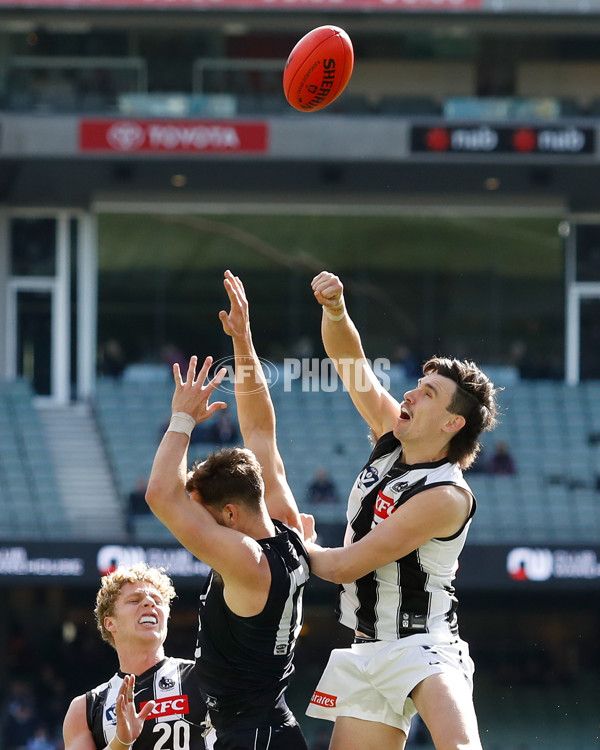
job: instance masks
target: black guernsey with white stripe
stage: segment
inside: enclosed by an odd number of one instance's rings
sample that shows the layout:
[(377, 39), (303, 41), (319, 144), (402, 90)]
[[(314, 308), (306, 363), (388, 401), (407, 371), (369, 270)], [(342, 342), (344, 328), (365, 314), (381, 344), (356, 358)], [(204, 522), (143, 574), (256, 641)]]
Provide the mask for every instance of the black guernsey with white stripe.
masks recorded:
[(206, 699), (212, 723), (216, 730), (230, 731), (279, 724), (294, 718), (285, 703), (284, 693), (294, 669), (293, 662), (294, 649), (303, 621), (302, 595), (309, 573), (308, 555), (298, 534), (280, 522), (274, 520), (277, 536), (258, 541), (269, 563), (272, 579), (267, 602), (262, 612), (252, 617), (241, 617), (231, 611), (224, 600), (222, 578), (213, 570), (200, 597), (196, 663), (196, 669), (202, 691)]
[[(458, 557), (463, 548), (476, 504), (473, 496), (471, 512), (463, 527), (452, 537), (431, 540), (402, 558), (381, 567), (350, 584), (340, 586), (338, 613), (341, 623), (370, 637), (390, 641), (410, 636), (433, 635), (441, 641), (451, 641), (458, 633), (456, 614), (457, 601), (452, 583), (458, 567)], [(444, 485), (455, 485), (472, 494), (459, 466), (444, 459), (436, 462), (406, 465), (401, 462), (402, 446), (390, 431), (379, 439), (367, 463), (356, 480), (349, 496), (345, 545), (358, 541), (409, 499), (428, 489)]]
[[(142, 732), (134, 744), (135, 750), (204, 750), (205, 744), (202, 734), (205, 728), (202, 724), (206, 716), (206, 708), (196, 678), (193, 661), (176, 658), (166, 658), (136, 678), (134, 698), (137, 711), (150, 700), (158, 702), (145, 722)], [(86, 693), (86, 706), (87, 722), (97, 748), (101, 750), (114, 738), (116, 730), (116, 699), (125, 674), (119, 671), (107, 682)]]

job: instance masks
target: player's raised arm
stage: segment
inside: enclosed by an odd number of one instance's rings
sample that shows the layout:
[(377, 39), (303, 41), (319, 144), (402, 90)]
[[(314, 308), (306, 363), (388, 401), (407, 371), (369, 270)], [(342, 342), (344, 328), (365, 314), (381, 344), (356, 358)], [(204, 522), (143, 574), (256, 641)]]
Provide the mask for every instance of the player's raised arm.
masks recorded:
[(343, 292), (343, 285), (339, 278), (330, 272), (323, 271), (312, 280), (312, 287), (315, 298), (323, 306), (322, 327), (322, 339), (327, 354), (334, 363), (337, 373), (348, 390), (357, 409), (372, 430), (376, 439), (393, 428), (400, 412), (400, 405), (383, 387), (377, 378), (366, 358), (358, 331), (347, 313)]
[[(257, 544), (236, 529), (238, 509), (225, 504), (212, 514), (200, 501), (186, 492), (188, 473), (188, 449), (191, 432), (195, 424), (208, 418), (218, 410), (227, 407), (224, 402), (209, 403), (210, 396), (221, 381), (226, 371), (222, 368), (213, 379), (204, 385), (212, 360), (209, 356), (196, 375), (196, 357), (191, 357), (185, 382), (181, 376), (178, 365), (174, 364), (175, 392), (173, 397), (171, 422), (158, 448), (153, 464), (146, 494), (147, 503), (157, 517), (190, 552), (219, 572), (225, 581), (251, 593), (254, 587), (263, 587), (261, 553)], [(269, 580), (267, 564), (265, 569)]]
[(278, 450), (276, 436), (276, 417), (267, 382), (253, 343), (250, 326), (248, 303), (242, 281), (226, 270), (224, 284), (230, 303), (230, 312), (221, 311), (219, 316), (225, 332), (232, 338), (235, 358), (235, 391), (239, 423), (245, 446), (254, 452), (262, 468), (262, 474), (265, 485), (265, 502), (271, 516), (301, 531), (301, 524), (298, 508), (286, 478), (284, 465)]

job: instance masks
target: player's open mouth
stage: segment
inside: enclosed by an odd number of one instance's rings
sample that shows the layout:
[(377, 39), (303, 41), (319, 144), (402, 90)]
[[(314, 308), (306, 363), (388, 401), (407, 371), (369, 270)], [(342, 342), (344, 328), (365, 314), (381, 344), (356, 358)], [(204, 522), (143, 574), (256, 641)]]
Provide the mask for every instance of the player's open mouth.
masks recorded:
[(402, 405), (399, 417), (399, 419), (403, 421), (407, 421), (411, 419), (411, 416), (407, 409), (403, 406)]
[(139, 621), (138, 620), (139, 624), (147, 624), (154, 625), (158, 624), (158, 620), (156, 616), (152, 615), (144, 615), (146, 616), (141, 617)]

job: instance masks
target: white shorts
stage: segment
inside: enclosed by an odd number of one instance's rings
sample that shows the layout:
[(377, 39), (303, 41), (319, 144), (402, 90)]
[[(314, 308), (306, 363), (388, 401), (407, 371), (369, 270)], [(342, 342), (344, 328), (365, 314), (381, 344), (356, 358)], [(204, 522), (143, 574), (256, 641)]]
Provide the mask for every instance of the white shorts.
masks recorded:
[(379, 641), (354, 644), (348, 649), (334, 649), (306, 712), (307, 716), (334, 721), (339, 716), (351, 717), (385, 724), (401, 729), (407, 736), (412, 718), (417, 712), (409, 694), (424, 679), (433, 674), (458, 671), (463, 674), (472, 691), (474, 669), (467, 643), (458, 638), (453, 643), (424, 645), (420, 636), (421, 645), (408, 645), (403, 639), (391, 642)]

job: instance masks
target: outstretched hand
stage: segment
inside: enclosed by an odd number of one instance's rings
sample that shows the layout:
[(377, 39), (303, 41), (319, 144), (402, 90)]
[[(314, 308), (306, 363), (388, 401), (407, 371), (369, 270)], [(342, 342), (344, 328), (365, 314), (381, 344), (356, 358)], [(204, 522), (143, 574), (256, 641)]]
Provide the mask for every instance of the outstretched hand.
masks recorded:
[(228, 269), (225, 273), (224, 285), (230, 302), (230, 312), (222, 311), (218, 314), (222, 323), (224, 332), (231, 337), (239, 337), (243, 336), (249, 332), (249, 309), (244, 287), (239, 277), (233, 275)]
[(152, 700), (145, 703), (138, 714), (136, 710), (134, 697), (135, 679), (134, 675), (129, 674), (125, 676), (117, 697), (116, 706), (116, 714), (117, 720), (116, 729), (116, 733), (118, 740), (125, 744), (133, 743), (140, 735), (144, 726), (144, 722), (155, 706), (156, 702)]
[(340, 305), (343, 295), (343, 285), (339, 277), (327, 271), (323, 271), (314, 278), (311, 284), (317, 302), (326, 307), (334, 308)]
[(190, 358), (186, 382), (182, 377), (179, 364), (175, 362), (173, 369), (175, 384), (175, 391), (172, 401), (172, 412), (184, 412), (191, 415), (197, 423), (205, 420), (212, 416), (216, 411), (227, 408), (227, 404), (223, 402), (214, 402), (209, 404), (209, 398), (228, 372), (225, 368), (221, 368), (212, 379), (205, 386), (204, 384), (213, 361), (212, 357), (207, 357), (196, 378), (197, 357), (195, 355)]

